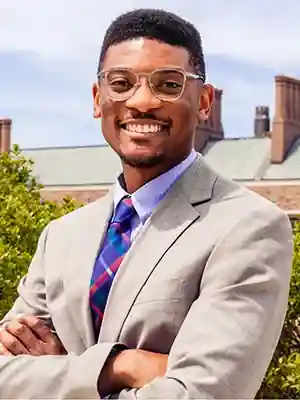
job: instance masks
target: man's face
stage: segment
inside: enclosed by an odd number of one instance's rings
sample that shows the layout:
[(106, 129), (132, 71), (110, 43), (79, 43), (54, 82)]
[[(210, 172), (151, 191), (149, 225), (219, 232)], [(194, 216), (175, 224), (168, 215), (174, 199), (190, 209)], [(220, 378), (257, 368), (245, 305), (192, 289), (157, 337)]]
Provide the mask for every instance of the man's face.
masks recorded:
[[(173, 46), (153, 40), (143, 38), (124, 42), (110, 47), (107, 51), (103, 65), (103, 71), (119, 71), (115, 74), (109, 75), (109, 81), (117, 91), (117, 96), (111, 94), (106, 78), (93, 86), (94, 104), (94, 118), (101, 118), (103, 135), (108, 143), (121, 158), (124, 163), (139, 168), (154, 167), (158, 165), (169, 167), (184, 159), (189, 153), (192, 147), (194, 130), (199, 118), (206, 119), (209, 113), (213, 96), (213, 88), (208, 85), (203, 86), (202, 82), (192, 79), (187, 79), (183, 94), (176, 100), (167, 100), (158, 98), (151, 90), (146, 75), (158, 69), (177, 68), (187, 72), (195, 73), (189, 62), (189, 53), (183, 48)], [(118, 93), (126, 92), (129, 84), (132, 88), (132, 79), (124, 80), (124, 75), (118, 72), (126, 69), (136, 74), (140, 74), (138, 79), (139, 85), (131, 96), (120, 101)], [(167, 90), (173, 90), (169, 86)]]

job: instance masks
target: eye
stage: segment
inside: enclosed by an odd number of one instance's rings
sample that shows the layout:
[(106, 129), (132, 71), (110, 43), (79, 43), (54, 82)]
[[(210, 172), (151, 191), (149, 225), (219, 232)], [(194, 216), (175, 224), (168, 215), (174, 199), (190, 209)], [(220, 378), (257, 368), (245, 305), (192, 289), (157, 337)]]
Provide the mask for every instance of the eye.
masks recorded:
[(124, 91), (128, 90), (132, 88), (132, 85), (127, 79), (123, 78), (113, 78), (109, 83), (109, 85), (112, 90), (120, 92), (120, 91)]
[(180, 92), (182, 88), (182, 84), (181, 83), (174, 80), (165, 80), (157, 83), (156, 88), (156, 89), (165, 93), (176, 93)]
[(181, 88), (181, 86), (178, 82), (174, 81), (166, 81), (162, 83), (166, 88), (171, 88), (169, 89), (175, 88), (173, 89), (177, 88)]

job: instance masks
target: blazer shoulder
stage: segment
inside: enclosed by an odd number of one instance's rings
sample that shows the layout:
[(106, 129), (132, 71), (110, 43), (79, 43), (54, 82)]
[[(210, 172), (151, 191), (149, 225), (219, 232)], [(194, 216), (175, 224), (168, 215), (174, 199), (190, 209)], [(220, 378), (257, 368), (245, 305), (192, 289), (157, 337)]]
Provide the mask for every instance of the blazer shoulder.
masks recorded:
[(71, 212), (49, 223), (53, 226), (60, 227), (76, 225), (91, 219), (92, 218), (97, 218), (100, 212), (105, 212), (109, 213), (111, 209), (113, 202), (112, 197), (109, 191), (104, 197), (82, 206)]
[(285, 212), (275, 204), (265, 197), (248, 188), (243, 184), (233, 180), (220, 175), (218, 175), (214, 185), (213, 194), (213, 198), (218, 201), (222, 200), (227, 201), (231, 199), (242, 202), (251, 203), (255, 209), (257, 206), (269, 209), (272, 213), (272, 209), (283, 214)]
[[(228, 227), (233, 226), (242, 219), (250, 220), (253, 218), (254, 223), (263, 216), (262, 220), (268, 223), (278, 219), (286, 226), (290, 226), (290, 222), (286, 213), (274, 203), (259, 194), (248, 188), (243, 184), (226, 177), (213, 168), (204, 158), (200, 153), (197, 158), (183, 178), (181, 188), (186, 196), (194, 207), (200, 212), (205, 213), (209, 209), (209, 221), (222, 220)], [(206, 195), (206, 202), (202, 202), (196, 201), (202, 198), (204, 192)]]
[(266, 222), (272, 223), (278, 221), (290, 231), (291, 229), (291, 223), (289, 218), (285, 211), (276, 204), (272, 202), (268, 199), (248, 188), (242, 184), (222, 176), (218, 175), (214, 185), (212, 200), (212, 207), (222, 211), (225, 220), (227, 214), (229, 225), (237, 223), (240, 220), (259, 220), (261, 217)]
[(266, 210), (283, 212), (278, 206), (269, 200), (250, 189), (241, 183), (223, 175), (216, 170), (205, 160), (201, 154), (199, 154), (193, 166), (194, 173), (188, 172), (186, 175), (188, 179), (186, 179), (188, 191), (192, 190), (195, 192), (203, 192), (203, 188), (209, 187), (210, 195), (210, 200), (212, 204), (220, 203), (223, 204), (236, 205), (240, 206), (239, 209), (244, 205), (249, 210), (258, 207), (262, 207)]

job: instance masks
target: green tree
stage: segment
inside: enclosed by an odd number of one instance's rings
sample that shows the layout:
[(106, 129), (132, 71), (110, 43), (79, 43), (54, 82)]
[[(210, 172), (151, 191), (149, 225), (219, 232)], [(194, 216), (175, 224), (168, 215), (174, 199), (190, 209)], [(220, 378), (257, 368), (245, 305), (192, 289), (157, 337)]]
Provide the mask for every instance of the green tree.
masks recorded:
[(43, 229), (50, 221), (63, 215), (75, 209), (77, 206), (74, 201), (68, 198), (65, 199), (62, 204), (57, 204), (53, 202), (43, 201), (40, 192), (42, 186), (38, 184), (32, 173), (33, 161), (23, 158), (17, 146), (16, 145), (10, 154), (5, 153), (0, 155), (0, 320), (10, 308), (16, 297), (16, 291), (19, 280), (26, 273), (28, 266), (35, 251), (38, 239)]
[(294, 251), (293, 268), (290, 288), (289, 305), (281, 337), (266, 376), (258, 394), (257, 398), (264, 399), (300, 399), (300, 222), (294, 223)]

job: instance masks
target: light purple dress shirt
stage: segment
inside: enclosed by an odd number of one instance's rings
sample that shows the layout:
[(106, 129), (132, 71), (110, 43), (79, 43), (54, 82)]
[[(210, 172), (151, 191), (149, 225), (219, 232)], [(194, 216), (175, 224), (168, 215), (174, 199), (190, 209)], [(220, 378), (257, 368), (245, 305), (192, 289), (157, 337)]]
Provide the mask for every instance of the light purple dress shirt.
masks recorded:
[[(131, 239), (134, 240), (145, 224), (155, 208), (157, 207), (159, 203), (171, 187), (196, 159), (197, 155), (196, 151), (193, 149), (188, 157), (180, 163), (165, 173), (150, 181), (140, 188), (135, 192), (131, 194), (132, 201), (136, 211), (137, 215), (132, 222), (132, 228)], [(129, 195), (122, 187), (118, 178), (116, 182), (114, 198), (114, 213), (117, 206), (121, 199)]]

